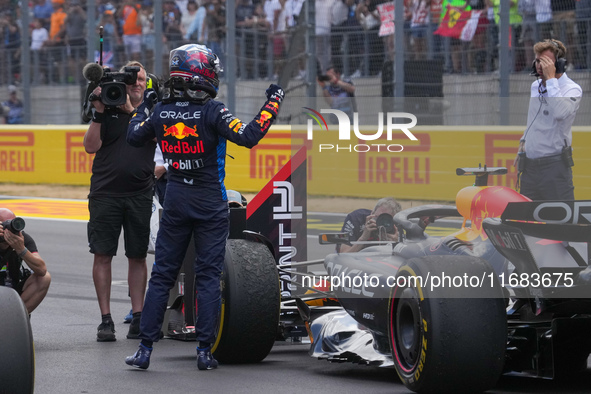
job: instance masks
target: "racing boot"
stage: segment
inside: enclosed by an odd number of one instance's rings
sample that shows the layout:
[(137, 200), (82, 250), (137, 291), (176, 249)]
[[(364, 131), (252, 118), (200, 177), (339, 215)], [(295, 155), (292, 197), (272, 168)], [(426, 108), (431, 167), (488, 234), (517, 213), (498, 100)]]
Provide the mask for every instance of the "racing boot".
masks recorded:
[(211, 351), (211, 346), (207, 346), (209, 347), (201, 348), (197, 347), (197, 365), (199, 370), (209, 370), (214, 369), (218, 367), (218, 361), (212, 356)]
[(140, 343), (139, 347), (135, 354), (132, 356), (127, 357), (125, 361), (127, 365), (142, 369), (147, 369), (149, 366), (151, 353), (153, 349), (152, 347), (147, 347)]
[(133, 313), (133, 317), (128, 331), (127, 338), (130, 339), (139, 339), (140, 329), (141, 312), (135, 312), (137, 313)]

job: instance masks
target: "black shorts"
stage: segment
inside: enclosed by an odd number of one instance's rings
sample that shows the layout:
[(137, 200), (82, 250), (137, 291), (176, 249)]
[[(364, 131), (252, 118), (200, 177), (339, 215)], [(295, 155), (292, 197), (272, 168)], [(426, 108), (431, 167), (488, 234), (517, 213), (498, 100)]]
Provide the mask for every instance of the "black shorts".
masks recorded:
[(17, 294), (22, 295), (24, 285), (26, 281), (30, 276), (32, 273), (32, 271), (24, 267), (21, 267), (20, 279), (18, 283), (14, 286), (14, 289), (19, 293)]
[(90, 197), (89, 206), (90, 219), (88, 225), (88, 240), (91, 253), (115, 256), (117, 252), (119, 239), (122, 227), (124, 232), (125, 255), (129, 258), (146, 258), (150, 231), (150, 219), (152, 211), (152, 203), (153, 189), (149, 190), (141, 194), (129, 197)]
[[(16, 290), (19, 295), (22, 295), (23, 290), (26, 280), (32, 275), (32, 271), (27, 268), (21, 266), (17, 280), (12, 279), (10, 286), (15, 290)], [(4, 274), (0, 278), (0, 286), (7, 286), (6, 282), (7, 280), (6, 276)]]

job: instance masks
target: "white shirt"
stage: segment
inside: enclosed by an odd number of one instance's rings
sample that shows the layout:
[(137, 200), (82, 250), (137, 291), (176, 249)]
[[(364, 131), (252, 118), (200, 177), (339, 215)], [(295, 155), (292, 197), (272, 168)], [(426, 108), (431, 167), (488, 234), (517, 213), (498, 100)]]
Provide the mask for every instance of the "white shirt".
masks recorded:
[(199, 7), (193, 20), (191, 24), (187, 30), (183, 38), (186, 40), (192, 40), (191, 37), (194, 33), (196, 42), (204, 44), (207, 40), (207, 25), (205, 21), (207, 15), (207, 11), (205, 6)]
[(522, 139), (525, 139), (525, 150), (527, 157), (532, 159), (560, 154), (565, 144), (570, 146), (572, 142), (572, 132), (571, 128), (581, 101), (582, 95), (582, 88), (569, 78), (564, 72), (559, 79), (554, 78), (546, 81), (546, 87), (541, 83), (541, 79), (533, 82), (531, 86), (531, 95), (528, 116), (527, 127)]
[(275, 32), (285, 32), (287, 28), (287, 19), (286, 12), (285, 8), (281, 8), (281, 9), (280, 13), (278, 17), (277, 26), (275, 26)]
[(341, 1), (336, 1), (332, 9), (332, 25), (334, 26), (338, 26), (340, 25), (347, 20), (349, 9), (345, 3)]
[(335, 1), (333, 0), (315, 0), (315, 23), (316, 21), (315, 30), (315, 35), (329, 35), (331, 31), (332, 17), (332, 8), (334, 7)]
[(551, 0), (538, 0), (535, 2), (536, 18), (538, 23), (548, 22), (552, 19), (552, 15)]
[(281, 3), (277, 0), (266, 0), (264, 3), (264, 11), (266, 15), (266, 19), (269, 23), (273, 30), (277, 30), (277, 26), (274, 26), (274, 21), (275, 11), (277, 10), (281, 10)]
[(284, 6), (284, 9), (286, 14), (288, 27), (292, 27), (296, 25), (296, 22), (294, 16), (299, 16), (303, 6), (304, 0), (287, 0)]
[(43, 44), (49, 37), (47, 29), (43, 28), (34, 29), (31, 34), (31, 50), (38, 50), (42, 48)]
[(157, 143), (154, 156), (154, 161), (156, 166), (164, 166), (167, 171), (169, 164), (164, 162), (163, 155), (160, 146)]
[(197, 10), (191, 15), (188, 10), (186, 10), (182, 12), (180, 23), (181, 31), (185, 33), (188, 32), (193, 22), (197, 15)]

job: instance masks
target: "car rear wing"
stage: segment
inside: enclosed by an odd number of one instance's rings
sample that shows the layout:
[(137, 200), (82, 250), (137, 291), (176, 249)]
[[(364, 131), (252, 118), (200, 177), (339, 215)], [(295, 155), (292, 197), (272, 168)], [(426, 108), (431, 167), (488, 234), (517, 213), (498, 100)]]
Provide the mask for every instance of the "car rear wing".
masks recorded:
[[(520, 262), (521, 272), (532, 273), (539, 271), (532, 254), (525, 240), (524, 235), (544, 239), (566, 242), (578, 242), (587, 244), (587, 260), (591, 254), (591, 201), (587, 200), (577, 201), (545, 201), (523, 202), (509, 202), (500, 219), (484, 219), (483, 227), (492, 243), (506, 258), (513, 262)], [(565, 248), (579, 266), (584, 268), (590, 264), (572, 246), (565, 244)]]
[(577, 201), (545, 201), (523, 202), (509, 202), (500, 219), (507, 224), (522, 230), (524, 234), (540, 238), (562, 241), (591, 243), (591, 200), (581, 200)]

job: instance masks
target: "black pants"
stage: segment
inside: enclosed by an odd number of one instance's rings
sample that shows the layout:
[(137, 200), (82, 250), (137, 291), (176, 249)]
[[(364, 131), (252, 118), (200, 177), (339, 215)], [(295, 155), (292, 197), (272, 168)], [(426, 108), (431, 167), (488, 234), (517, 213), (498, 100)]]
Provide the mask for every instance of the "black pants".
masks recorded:
[(521, 184), (520, 193), (528, 197), (533, 200), (574, 200), (574, 189), (572, 175), (572, 170), (562, 159), (560, 155), (541, 159), (526, 159), (526, 166), (521, 176)]
[(197, 294), (198, 316), (195, 327), (197, 341), (211, 343), (215, 343), (217, 318), (219, 312), (221, 295), (220, 278), (224, 261), (226, 241), (229, 231), (229, 214), (227, 201), (209, 201), (198, 198), (198, 188), (174, 182), (168, 182), (165, 204), (156, 243), (155, 260), (152, 270), (140, 324), (140, 338), (156, 343), (160, 338), (160, 334), (169, 296), (169, 292), (175, 283), (182, 265), (189, 242), (194, 241), (196, 257), (194, 264), (195, 274), (195, 287)]

